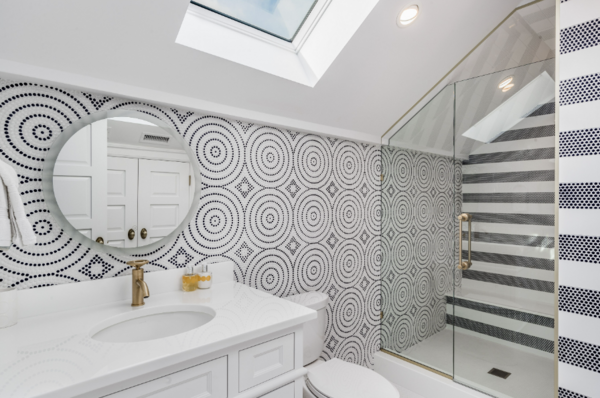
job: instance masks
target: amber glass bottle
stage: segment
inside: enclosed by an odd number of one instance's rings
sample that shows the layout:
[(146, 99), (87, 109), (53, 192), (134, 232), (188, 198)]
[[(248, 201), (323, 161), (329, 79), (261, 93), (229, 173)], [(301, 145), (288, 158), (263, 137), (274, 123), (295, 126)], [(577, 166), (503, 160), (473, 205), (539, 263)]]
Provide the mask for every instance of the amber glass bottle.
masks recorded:
[(183, 291), (189, 292), (197, 290), (198, 288), (199, 274), (195, 273), (192, 265), (186, 266), (186, 274), (182, 278), (182, 287)]

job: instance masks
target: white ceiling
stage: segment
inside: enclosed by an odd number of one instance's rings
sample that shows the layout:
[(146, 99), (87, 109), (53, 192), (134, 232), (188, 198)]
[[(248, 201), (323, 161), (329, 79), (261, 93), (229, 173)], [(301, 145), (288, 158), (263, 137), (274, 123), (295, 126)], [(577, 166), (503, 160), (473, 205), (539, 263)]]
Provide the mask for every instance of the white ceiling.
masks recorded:
[(305, 131), (378, 143), (386, 130), (519, 4), (522, 0), (419, 0), (422, 14), (412, 27), (399, 29), (394, 22), (398, 12), (415, 0), (381, 0), (315, 87), (311, 88), (195, 50), (176, 44), (175, 40), (189, 0), (1, 0), (0, 5), (0, 77), (44, 80), (90, 91), (105, 92), (227, 116)]
[[(403, 137), (407, 132), (395, 135), (400, 130), (404, 130), (410, 125), (411, 130), (419, 126), (412, 135), (421, 136), (421, 140), (428, 142), (425, 136), (433, 137), (432, 135), (443, 136), (452, 135), (452, 101), (438, 99), (433, 105), (429, 103), (449, 84), (479, 77), (554, 58), (555, 21), (547, 15), (554, 15), (554, 0), (539, 0), (533, 2), (529, 0), (522, 0), (519, 9), (508, 18), (491, 34), (459, 65), (443, 79), (408, 112), (402, 116), (382, 141), (393, 145), (408, 144)], [(491, 107), (478, 102), (481, 98), (464, 98), (471, 110), (477, 110), (477, 114), (463, 120), (469, 127), (498, 105)], [(486, 98), (493, 98), (497, 87), (489, 87), (492, 91)], [(451, 139), (436, 143), (453, 146)], [(443, 126), (450, 127), (446, 132), (438, 124), (443, 120)], [(549, 24), (552, 28), (543, 32), (539, 31), (540, 27), (545, 29)], [(421, 146), (412, 149), (427, 150)], [(497, 79), (505, 77), (503, 72)], [(548, 22), (540, 25), (540, 21)], [(527, 15), (528, 21), (522, 16)], [(550, 74), (554, 70), (547, 70)]]
[(555, 51), (555, 44), (556, 4), (555, 0), (542, 0), (542, 1), (520, 10), (518, 12), (535, 33), (546, 43), (551, 50)]

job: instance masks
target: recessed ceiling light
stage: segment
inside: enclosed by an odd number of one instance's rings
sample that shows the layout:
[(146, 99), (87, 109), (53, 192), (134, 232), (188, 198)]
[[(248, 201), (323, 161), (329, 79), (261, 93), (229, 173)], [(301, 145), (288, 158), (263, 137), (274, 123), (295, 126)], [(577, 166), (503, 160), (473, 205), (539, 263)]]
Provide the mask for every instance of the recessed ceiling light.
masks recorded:
[(514, 84), (508, 84), (502, 88), (502, 92), (506, 92), (510, 90), (513, 86), (514, 88)]
[(513, 78), (514, 77), (510, 76), (502, 80), (498, 86), (498, 88), (502, 89), (504, 88), (512, 82)]
[(416, 5), (410, 5), (402, 10), (398, 16), (397, 21), (398, 26), (403, 27), (408, 25), (415, 21), (419, 14), (419, 7)]

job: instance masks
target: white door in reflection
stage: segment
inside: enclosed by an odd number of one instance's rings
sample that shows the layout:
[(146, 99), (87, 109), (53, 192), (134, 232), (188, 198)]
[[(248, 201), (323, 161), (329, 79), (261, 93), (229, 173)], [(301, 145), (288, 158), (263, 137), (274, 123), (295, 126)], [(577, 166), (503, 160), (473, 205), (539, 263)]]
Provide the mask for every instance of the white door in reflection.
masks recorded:
[(70, 137), (61, 149), (56, 159), (53, 178), (54, 194), (60, 211), (72, 227), (91, 240), (116, 248), (128, 249), (152, 244), (169, 235), (183, 222), (190, 208), (195, 190), (192, 163), (182, 144), (162, 128), (144, 120), (127, 117), (116, 117), (95, 122), (82, 128)]
[[(107, 224), (106, 244), (116, 247), (125, 248), (138, 247), (138, 242), (139, 234), (137, 230), (138, 208), (138, 159), (130, 158), (112, 157), (108, 157), (107, 178), (107, 210), (106, 214)], [(133, 231), (133, 240), (128, 237), (129, 229)]]
[(107, 203), (106, 193), (107, 189), (107, 120), (101, 120), (85, 127), (77, 132), (65, 145), (57, 158), (54, 170), (53, 182), (56, 199), (62, 212), (71, 225), (86, 237), (93, 240), (106, 236), (107, 224), (104, 215)]
[(144, 229), (148, 232), (145, 239), (140, 232), (139, 246), (147, 245), (159, 240), (171, 233), (183, 220), (189, 207), (190, 193), (190, 168), (189, 163), (170, 161), (139, 159), (138, 218), (140, 231)]

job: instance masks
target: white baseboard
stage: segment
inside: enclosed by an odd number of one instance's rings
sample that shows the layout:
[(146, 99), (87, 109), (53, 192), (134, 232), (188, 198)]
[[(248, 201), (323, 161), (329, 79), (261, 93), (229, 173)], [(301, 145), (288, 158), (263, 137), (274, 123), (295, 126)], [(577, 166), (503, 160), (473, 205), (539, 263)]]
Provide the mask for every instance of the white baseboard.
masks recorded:
[(423, 398), (489, 398), (489, 395), (484, 394), (459, 384), (449, 379), (380, 351), (375, 354), (375, 371), (383, 376), (392, 383), (402, 388), (410, 391)]
[(398, 390), (400, 394), (400, 398), (424, 398), (424, 397), (413, 392), (407, 389), (397, 385), (394, 385), (397, 390)]

